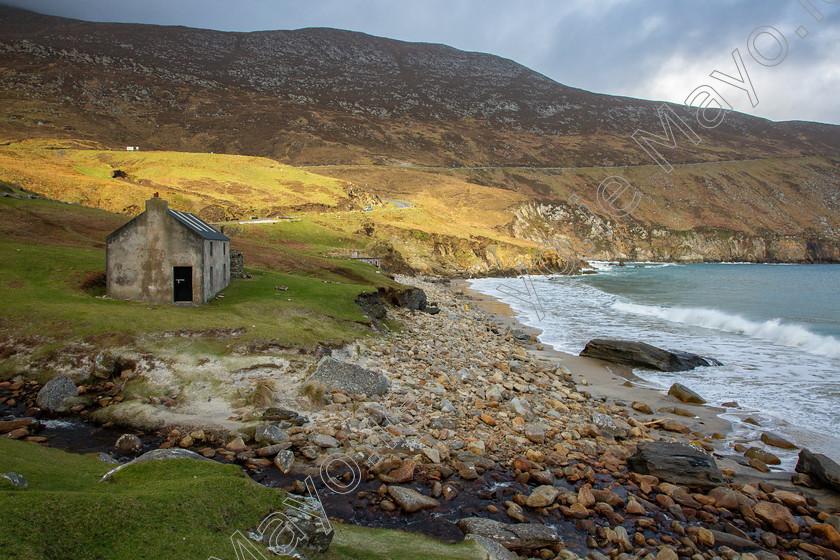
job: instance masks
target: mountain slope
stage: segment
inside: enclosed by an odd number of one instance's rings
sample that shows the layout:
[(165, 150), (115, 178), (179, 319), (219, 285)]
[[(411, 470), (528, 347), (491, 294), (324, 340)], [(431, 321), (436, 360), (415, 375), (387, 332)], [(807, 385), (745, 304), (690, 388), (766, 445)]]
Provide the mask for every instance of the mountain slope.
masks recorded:
[[(90, 130), (101, 140), (161, 149), (196, 149), (203, 138), (208, 150), (276, 157), (290, 162), (335, 163), (335, 154), (344, 152), (342, 164), (382, 160), (447, 165), (528, 165), (561, 166), (632, 164), (649, 162), (648, 156), (627, 138), (637, 128), (660, 131), (655, 102), (595, 94), (559, 84), (512, 61), (486, 54), (465, 52), (442, 45), (408, 43), (333, 29), (234, 33), (176, 27), (82, 22), (0, 7), (0, 52), (5, 68), (1, 82), (7, 101), (27, 103), (41, 114), (44, 100), (56, 111), (37, 119), (54, 132), (69, 126), (74, 133)], [(836, 127), (809, 123), (776, 123), (732, 112), (723, 125), (711, 131), (699, 129), (706, 142), (686, 152), (674, 152), (673, 162), (690, 162), (835, 153), (840, 146)], [(2, 127), (11, 132), (32, 127), (25, 114)], [(673, 106), (685, 119), (694, 119), (686, 109)]]
[[(9, 142), (0, 162), (0, 177), (41, 193), (134, 214), (151, 189), (186, 198), (177, 203), (212, 220), (312, 210), (331, 212), (363, 207), (378, 197), (412, 201), (417, 211), (337, 218), (331, 226), (345, 233), (376, 229), (415, 270), (484, 273), (509, 267), (543, 239), (554, 236), (575, 249), (578, 258), (821, 262), (840, 260), (840, 127), (816, 123), (771, 121), (731, 112), (714, 130), (700, 127), (687, 107), (669, 105), (702, 139), (696, 146), (677, 133), (677, 149), (660, 149), (675, 170), (666, 174), (629, 136), (638, 129), (662, 135), (656, 102), (589, 93), (557, 83), (510, 60), (440, 45), (408, 43), (335, 29), (233, 33), (175, 27), (82, 22), (0, 7), (0, 138)], [(611, 174), (626, 177), (643, 197), (632, 215), (617, 220), (599, 207), (596, 187)], [(22, 149), (27, 138), (44, 138), (46, 143), (81, 142), (73, 169), (52, 150)], [(299, 186), (279, 180), (275, 168), (314, 166)], [(237, 161), (236, 177), (229, 177), (226, 160), (210, 153), (268, 157)], [(242, 183), (240, 195), (230, 196), (227, 181)], [(125, 167), (126, 177), (108, 177), (108, 173)], [(124, 152), (126, 145), (142, 147), (139, 155)], [(148, 150), (167, 150), (160, 156), (146, 155)]]

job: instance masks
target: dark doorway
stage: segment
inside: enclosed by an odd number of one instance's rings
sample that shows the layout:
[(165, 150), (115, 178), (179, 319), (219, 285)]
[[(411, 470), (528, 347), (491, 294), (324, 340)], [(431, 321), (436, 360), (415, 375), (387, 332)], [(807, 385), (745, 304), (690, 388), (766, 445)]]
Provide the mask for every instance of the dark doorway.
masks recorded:
[(179, 267), (177, 266), (173, 268), (174, 286), (174, 302), (193, 302), (192, 279), (192, 267)]

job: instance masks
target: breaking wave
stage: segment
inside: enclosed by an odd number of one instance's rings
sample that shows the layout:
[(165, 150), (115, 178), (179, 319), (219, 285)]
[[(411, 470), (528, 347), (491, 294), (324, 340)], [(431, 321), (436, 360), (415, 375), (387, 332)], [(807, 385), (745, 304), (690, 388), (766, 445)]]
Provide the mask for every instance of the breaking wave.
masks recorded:
[(780, 319), (773, 319), (762, 322), (754, 321), (739, 315), (729, 314), (715, 309), (688, 307), (665, 307), (644, 305), (615, 301), (612, 305), (616, 310), (646, 316), (659, 318), (667, 321), (743, 335), (784, 346), (798, 348), (810, 353), (835, 358), (840, 357), (840, 341), (833, 337), (818, 335), (799, 325), (793, 324), (783, 324)]

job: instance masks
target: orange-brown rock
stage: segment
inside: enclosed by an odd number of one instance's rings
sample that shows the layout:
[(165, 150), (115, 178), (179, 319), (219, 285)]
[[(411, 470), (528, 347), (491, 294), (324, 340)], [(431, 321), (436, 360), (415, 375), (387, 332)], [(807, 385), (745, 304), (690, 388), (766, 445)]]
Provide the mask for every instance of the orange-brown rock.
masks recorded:
[(775, 530), (779, 531), (795, 533), (799, 533), (799, 525), (795, 520), (789, 509), (783, 505), (772, 502), (764, 501), (759, 501), (752, 509), (757, 517), (772, 526)]
[(840, 534), (833, 526), (826, 523), (812, 525), (810, 529), (812, 534), (824, 539), (829, 543), (831, 547), (840, 552)]

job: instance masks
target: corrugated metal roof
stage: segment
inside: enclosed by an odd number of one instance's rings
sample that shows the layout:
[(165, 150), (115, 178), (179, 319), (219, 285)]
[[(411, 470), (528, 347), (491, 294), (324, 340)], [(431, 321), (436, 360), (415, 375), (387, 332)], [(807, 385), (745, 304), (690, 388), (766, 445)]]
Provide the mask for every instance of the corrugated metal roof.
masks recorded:
[(167, 209), (167, 213), (176, 219), (196, 233), (209, 240), (229, 241), (229, 238), (193, 214), (170, 209)]

